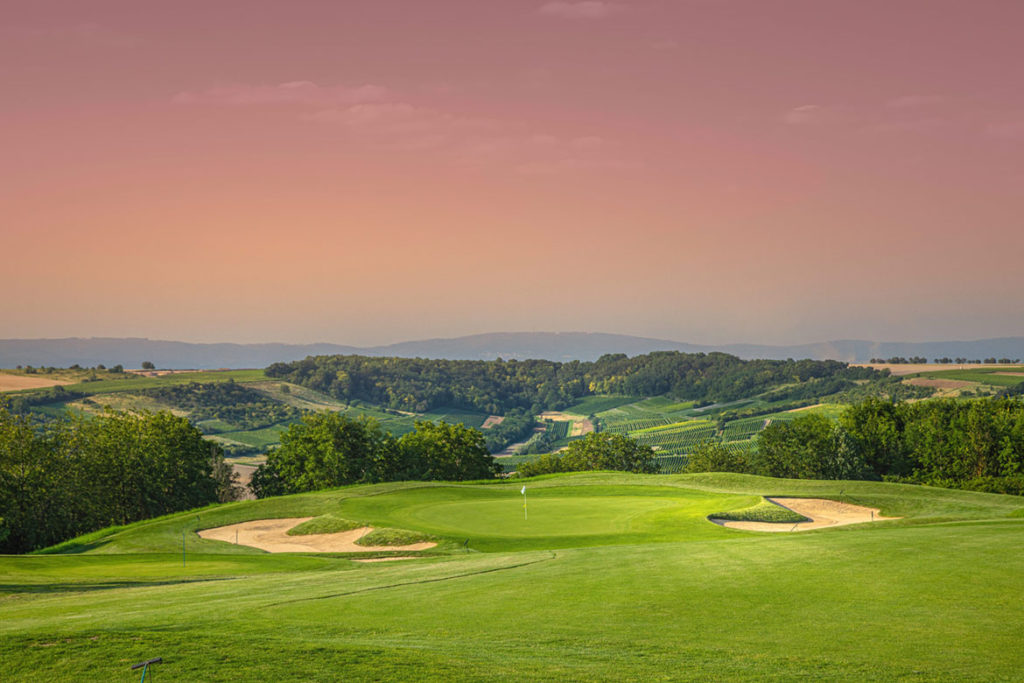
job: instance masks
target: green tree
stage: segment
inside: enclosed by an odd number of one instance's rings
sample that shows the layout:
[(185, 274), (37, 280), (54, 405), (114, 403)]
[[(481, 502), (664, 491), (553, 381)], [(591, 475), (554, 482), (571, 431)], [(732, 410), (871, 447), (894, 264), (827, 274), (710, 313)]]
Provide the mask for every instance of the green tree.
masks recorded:
[(764, 429), (757, 437), (759, 467), (767, 476), (790, 478), (822, 478), (832, 443), (832, 424), (826, 417), (812, 414), (795, 419), (790, 422), (774, 422)]
[(254, 480), (262, 495), (311, 491), (357, 483), (387, 480), (388, 459), (393, 450), (393, 438), (382, 430), (375, 420), (368, 418), (355, 419), (333, 412), (308, 413), (299, 422), (291, 424), (281, 437), (281, 446), (268, 452), (266, 463), (258, 468)]
[(398, 445), (404, 467), (410, 469), (416, 475), (412, 478), (427, 480), (444, 480), (448, 481), (493, 478), (501, 472), (501, 465), (489, 454), (484, 435), (479, 430), (468, 428), (461, 424), (452, 425), (445, 422), (417, 421), (413, 432), (403, 435), (399, 440)]
[(0, 552), (23, 552), (42, 547), (109, 525), (126, 523), (203, 505), (217, 500), (217, 484), (212, 477), (211, 446), (187, 420), (168, 413), (134, 414), (109, 412), (97, 417), (56, 420), (40, 433), (33, 430), (26, 417), (12, 415), (0, 405), (0, 511), (8, 537), (0, 543)]
[(604, 433), (591, 433), (580, 439), (571, 442), (563, 454), (546, 457), (542, 457), (535, 461), (521, 465), (518, 469), (520, 476), (531, 476), (553, 472), (612, 470), (653, 474), (659, 471), (653, 450), (623, 435)]
[(840, 424), (845, 430), (863, 458), (870, 473), (879, 478), (889, 475), (908, 475), (912, 465), (908, 458), (903, 437), (906, 416), (903, 405), (877, 398), (868, 398), (846, 409), (839, 419)]
[(686, 468), (686, 472), (724, 472), (755, 473), (755, 465), (748, 453), (732, 451), (719, 442), (711, 440), (706, 440), (698, 444), (690, 455)]

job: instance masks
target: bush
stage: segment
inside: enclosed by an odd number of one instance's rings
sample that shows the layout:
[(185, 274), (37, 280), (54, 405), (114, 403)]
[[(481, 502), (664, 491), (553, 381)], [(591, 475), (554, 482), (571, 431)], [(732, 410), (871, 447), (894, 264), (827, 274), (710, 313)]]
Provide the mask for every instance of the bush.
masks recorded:
[(519, 476), (527, 477), (556, 472), (603, 470), (614, 470), (638, 473), (655, 474), (660, 470), (653, 451), (649, 446), (642, 446), (634, 440), (619, 434), (591, 433), (581, 439), (571, 442), (563, 455), (545, 455), (532, 462), (522, 464), (518, 471)]

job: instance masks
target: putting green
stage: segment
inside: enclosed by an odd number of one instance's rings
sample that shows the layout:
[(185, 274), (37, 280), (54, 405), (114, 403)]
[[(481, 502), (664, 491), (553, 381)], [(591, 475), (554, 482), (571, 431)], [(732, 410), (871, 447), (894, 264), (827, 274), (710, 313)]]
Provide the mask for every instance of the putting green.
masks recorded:
[(590, 487), (568, 486), (527, 489), (525, 503), (518, 489), (491, 487), (472, 488), (460, 486), (413, 489), (342, 501), (340, 515), (372, 524), (414, 529), (455, 539), (469, 539), (476, 549), (542, 548), (674, 540), (715, 535), (716, 530), (704, 520), (706, 516), (718, 510), (751, 503), (751, 496), (727, 495), (669, 487), (646, 486)]

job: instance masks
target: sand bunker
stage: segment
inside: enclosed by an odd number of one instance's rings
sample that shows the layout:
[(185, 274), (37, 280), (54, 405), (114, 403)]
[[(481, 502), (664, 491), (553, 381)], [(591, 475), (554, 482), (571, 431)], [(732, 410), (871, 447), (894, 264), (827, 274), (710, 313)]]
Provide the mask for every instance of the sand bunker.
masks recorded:
[(222, 541), (254, 547), (273, 553), (280, 552), (362, 552), (385, 551), (417, 551), (435, 547), (437, 543), (427, 542), (398, 546), (372, 546), (356, 545), (355, 541), (372, 531), (372, 527), (365, 527), (337, 533), (301, 535), (292, 536), (286, 535), (288, 530), (311, 519), (312, 517), (259, 520), (202, 530), (198, 532), (199, 536), (205, 539)]
[(786, 523), (731, 521), (711, 519), (710, 521), (725, 527), (747, 530), (771, 532), (783, 532), (808, 530), (820, 528), (894, 519), (899, 517), (882, 517), (878, 509), (825, 499), (797, 498), (766, 498), (772, 502), (778, 504), (810, 519), (810, 522)]

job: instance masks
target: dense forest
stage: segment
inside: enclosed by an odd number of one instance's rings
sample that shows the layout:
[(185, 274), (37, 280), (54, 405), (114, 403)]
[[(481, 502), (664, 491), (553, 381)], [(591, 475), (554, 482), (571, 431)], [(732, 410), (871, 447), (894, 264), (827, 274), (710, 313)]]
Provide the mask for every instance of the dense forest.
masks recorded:
[(623, 354), (608, 354), (594, 362), (530, 360), (463, 361), (345, 356), (317, 356), (290, 363), (276, 363), (267, 368), (267, 375), (315, 389), (345, 401), (362, 400), (398, 409), (421, 412), (445, 406), (502, 415), (515, 409), (526, 409), (533, 413), (566, 407), (590, 394), (614, 394), (640, 397), (670, 394), (679, 398), (715, 402), (736, 400), (774, 389), (780, 390), (780, 399), (795, 396), (785, 386), (810, 382), (811, 390), (799, 392), (800, 398), (816, 398), (856, 388), (858, 380), (880, 380), (887, 374), (872, 369), (853, 367), (839, 361), (743, 360), (725, 353), (693, 354), (674, 352), (657, 352), (630, 358)]
[(901, 403), (871, 398), (848, 407), (836, 422), (814, 414), (788, 422), (774, 422), (757, 435), (757, 449), (750, 453), (733, 452), (718, 443), (704, 443), (690, 457), (688, 471), (737, 471), (777, 477), (820, 479), (873, 479), (1024, 495), (1024, 403), (1014, 398), (996, 397), (972, 400), (940, 399)]
[(202, 434), (185, 420), (169, 413), (145, 414), (111, 413), (86, 419), (69, 417), (51, 422), (43, 431), (32, 425), (26, 417), (11, 414), (0, 402), (0, 553), (18, 553), (44, 547), (86, 532), (145, 519), (233, 498), (236, 492), (230, 468), (225, 466), (220, 448), (202, 438)]

